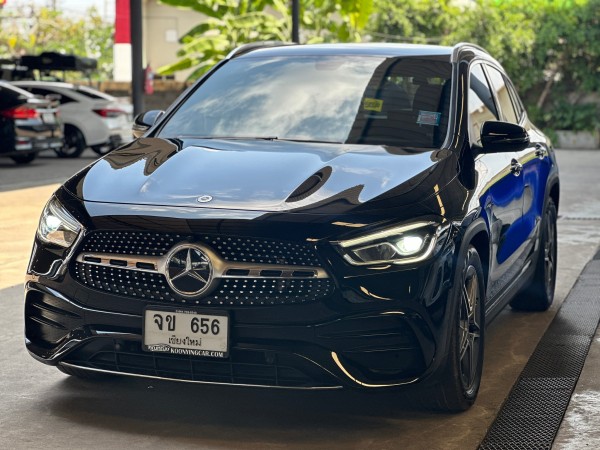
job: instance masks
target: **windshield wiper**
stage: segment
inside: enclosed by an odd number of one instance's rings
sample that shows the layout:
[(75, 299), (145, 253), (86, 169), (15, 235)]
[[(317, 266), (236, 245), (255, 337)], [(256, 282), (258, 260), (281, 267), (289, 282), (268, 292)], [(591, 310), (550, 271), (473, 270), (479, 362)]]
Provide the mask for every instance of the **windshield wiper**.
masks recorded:
[(182, 135), (177, 137), (181, 139), (190, 138), (196, 139), (219, 140), (259, 140), (276, 141), (274, 140), (297, 142), (315, 143), (336, 144), (343, 144), (343, 142), (332, 141), (316, 140), (301, 139), (285, 138), (280, 138), (276, 136), (263, 136), (265, 137), (255, 136), (206, 136), (186, 135)]
[(283, 141), (301, 142), (312, 143), (316, 143), (335, 144), (343, 144), (343, 142), (335, 141), (314, 140), (304, 139), (281, 138), (280, 138), (275, 138), (275, 139)]
[(276, 140), (279, 139), (275, 136), (258, 137), (252, 136), (208, 136), (186, 135), (181, 135), (177, 137), (180, 139), (187, 139), (191, 138), (196, 139), (219, 140)]

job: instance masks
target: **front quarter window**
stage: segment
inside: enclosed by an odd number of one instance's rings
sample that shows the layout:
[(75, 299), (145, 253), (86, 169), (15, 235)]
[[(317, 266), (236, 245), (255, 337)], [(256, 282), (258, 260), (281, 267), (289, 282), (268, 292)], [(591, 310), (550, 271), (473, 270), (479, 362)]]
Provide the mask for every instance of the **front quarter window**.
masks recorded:
[(470, 141), (476, 145), (481, 146), (481, 129), (485, 121), (493, 121), (498, 120), (498, 114), (492, 94), (481, 64), (477, 64), (471, 68), (468, 99), (469, 119), (469, 131)]

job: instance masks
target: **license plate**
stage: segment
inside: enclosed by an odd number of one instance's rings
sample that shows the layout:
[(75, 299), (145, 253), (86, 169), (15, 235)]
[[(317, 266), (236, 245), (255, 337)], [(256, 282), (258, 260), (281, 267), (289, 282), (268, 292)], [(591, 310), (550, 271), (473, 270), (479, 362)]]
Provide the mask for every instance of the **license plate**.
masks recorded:
[(226, 312), (214, 311), (209, 312), (156, 306), (145, 308), (143, 332), (143, 347), (145, 351), (185, 355), (221, 358), (228, 357), (229, 318)]
[(42, 113), (42, 118), (44, 122), (44, 123), (51, 124), (55, 123), (56, 122), (55, 117), (53, 113), (44, 113), (43, 115)]

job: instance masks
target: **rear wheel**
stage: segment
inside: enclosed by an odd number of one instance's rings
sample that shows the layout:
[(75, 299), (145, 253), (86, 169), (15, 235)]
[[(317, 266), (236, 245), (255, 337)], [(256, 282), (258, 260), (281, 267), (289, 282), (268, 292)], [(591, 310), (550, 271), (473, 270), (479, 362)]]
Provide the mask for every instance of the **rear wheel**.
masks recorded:
[(64, 146), (61, 148), (56, 150), (57, 155), (62, 158), (74, 158), (79, 157), (86, 147), (85, 139), (82, 133), (79, 129), (75, 127), (70, 125), (66, 125), (64, 131)]
[(530, 311), (544, 311), (548, 309), (553, 302), (555, 289), (556, 277), (557, 245), (557, 209), (553, 199), (548, 199), (541, 224), (541, 228), (537, 263), (533, 277), (531, 281), (510, 303), (511, 307), (517, 310)]
[(448, 334), (449, 350), (445, 364), (442, 369), (439, 383), (431, 388), (428, 399), (431, 406), (436, 409), (453, 412), (465, 411), (473, 404), (477, 396), (481, 380), (484, 351), (484, 312), (483, 307), (485, 296), (485, 286), (482, 265), (478, 252), (474, 247), (470, 246), (462, 260), (457, 267), (457, 272), (455, 276), (455, 284), (449, 302), (449, 312), (452, 316)]
[(10, 157), (12, 160), (18, 164), (28, 164), (35, 160), (37, 156), (37, 153), (33, 152), (21, 155), (15, 155)]

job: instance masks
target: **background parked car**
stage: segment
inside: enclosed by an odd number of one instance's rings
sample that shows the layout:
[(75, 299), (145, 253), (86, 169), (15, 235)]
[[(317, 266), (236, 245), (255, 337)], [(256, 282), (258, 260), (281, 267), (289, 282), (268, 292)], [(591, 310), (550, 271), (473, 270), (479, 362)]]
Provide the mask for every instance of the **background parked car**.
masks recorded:
[(42, 96), (59, 95), (59, 109), (61, 118), (65, 125), (65, 146), (56, 153), (61, 157), (77, 157), (89, 146), (97, 153), (101, 155), (109, 152), (123, 143), (131, 140), (131, 120), (132, 108), (131, 104), (121, 103), (114, 97), (91, 88), (62, 82), (32, 81), (18, 81), (13, 84), (34, 94)]
[(50, 99), (37, 98), (32, 94), (8, 83), (0, 81), (0, 156), (8, 156), (19, 164), (29, 163), (35, 159), (39, 151), (49, 149), (59, 150), (64, 146), (62, 125), (57, 116), (57, 109)]

